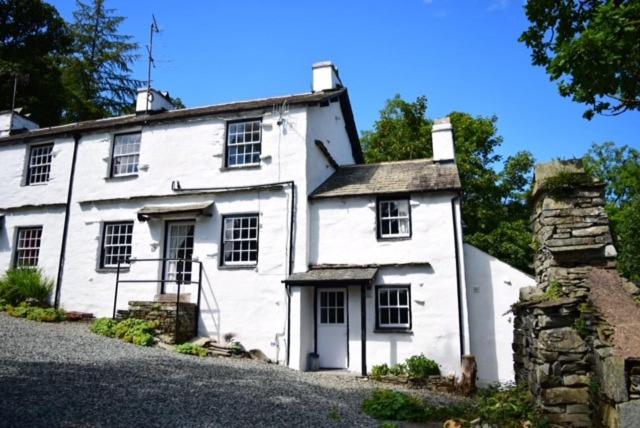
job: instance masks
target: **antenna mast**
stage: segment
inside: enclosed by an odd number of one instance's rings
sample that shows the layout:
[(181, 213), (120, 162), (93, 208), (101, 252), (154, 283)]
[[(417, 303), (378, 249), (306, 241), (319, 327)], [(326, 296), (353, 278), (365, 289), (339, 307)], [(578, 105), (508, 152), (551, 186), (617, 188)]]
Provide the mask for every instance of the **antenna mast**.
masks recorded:
[(155, 65), (152, 51), (153, 47), (153, 37), (154, 33), (159, 33), (159, 29), (154, 15), (152, 13), (152, 22), (150, 26), (150, 34), (149, 45), (147, 46), (148, 56), (148, 67), (147, 82), (146, 105), (146, 110), (149, 111), (149, 105), (151, 93), (150, 91), (151, 87), (151, 74), (152, 66), (155, 67)]

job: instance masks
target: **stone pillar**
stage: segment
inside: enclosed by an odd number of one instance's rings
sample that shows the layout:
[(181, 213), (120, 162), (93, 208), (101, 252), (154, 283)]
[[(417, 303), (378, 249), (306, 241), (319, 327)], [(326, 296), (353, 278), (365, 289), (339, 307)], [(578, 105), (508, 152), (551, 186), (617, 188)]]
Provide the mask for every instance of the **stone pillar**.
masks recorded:
[(533, 196), (534, 213), (532, 217), (533, 243), (535, 249), (534, 266), (538, 286), (545, 290), (554, 283), (564, 296), (571, 297), (587, 296), (588, 292), (585, 282), (586, 276), (592, 267), (615, 268), (616, 249), (614, 248), (607, 215), (605, 210), (604, 185), (586, 174), (580, 163), (576, 161), (568, 162), (557, 161), (536, 166)]

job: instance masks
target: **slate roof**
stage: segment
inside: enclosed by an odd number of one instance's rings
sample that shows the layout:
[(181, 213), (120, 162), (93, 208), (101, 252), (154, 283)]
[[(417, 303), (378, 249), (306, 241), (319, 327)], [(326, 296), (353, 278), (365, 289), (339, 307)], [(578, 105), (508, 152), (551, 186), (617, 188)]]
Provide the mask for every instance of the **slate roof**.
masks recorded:
[(57, 126), (36, 129), (6, 137), (0, 138), (0, 143), (21, 142), (36, 138), (46, 138), (61, 135), (68, 135), (111, 128), (118, 128), (160, 122), (174, 121), (203, 116), (232, 113), (260, 109), (269, 109), (286, 102), (289, 106), (296, 105), (311, 105), (339, 99), (354, 157), (358, 163), (364, 162), (352, 110), (346, 87), (337, 89), (243, 101), (201, 107), (181, 109), (156, 113), (136, 114), (80, 122)]
[(307, 272), (301, 273), (295, 273), (289, 276), (284, 282), (290, 284), (309, 283), (345, 281), (352, 281), (355, 283), (369, 282), (373, 280), (378, 270), (377, 268), (347, 267), (341, 268), (332, 268), (312, 269)]
[(341, 166), (321, 185), (311, 193), (310, 198), (323, 198), (362, 195), (402, 193), (454, 190), (460, 189), (461, 185), (456, 164), (452, 162), (448, 163), (441, 163), (435, 162), (430, 159), (415, 160), (358, 165)]

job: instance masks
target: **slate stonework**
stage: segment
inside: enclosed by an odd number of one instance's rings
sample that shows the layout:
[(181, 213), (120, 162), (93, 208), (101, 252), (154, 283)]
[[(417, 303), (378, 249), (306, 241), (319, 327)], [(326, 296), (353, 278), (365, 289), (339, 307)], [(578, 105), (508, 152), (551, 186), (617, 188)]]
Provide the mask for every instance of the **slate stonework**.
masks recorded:
[(176, 338), (176, 302), (170, 302), (130, 301), (128, 311), (119, 311), (120, 318), (134, 318), (158, 322), (159, 337), (161, 341), (171, 344), (186, 342), (197, 335), (196, 314), (196, 305), (192, 303), (179, 303), (179, 314), (178, 333)]

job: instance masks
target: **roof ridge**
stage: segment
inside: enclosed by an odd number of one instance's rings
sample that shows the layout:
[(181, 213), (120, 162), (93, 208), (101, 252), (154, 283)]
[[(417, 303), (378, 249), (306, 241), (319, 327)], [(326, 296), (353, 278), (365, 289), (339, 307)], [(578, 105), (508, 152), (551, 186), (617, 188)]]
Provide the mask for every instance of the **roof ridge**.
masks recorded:
[(359, 164), (341, 165), (340, 168), (351, 168), (364, 167), (384, 165), (402, 164), (411, 163), (425, 163), (434, 164), (433, 158), (422, 158), (418, 159), (414, 159), (393, 161), (386, 161), (380, 162)]

